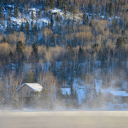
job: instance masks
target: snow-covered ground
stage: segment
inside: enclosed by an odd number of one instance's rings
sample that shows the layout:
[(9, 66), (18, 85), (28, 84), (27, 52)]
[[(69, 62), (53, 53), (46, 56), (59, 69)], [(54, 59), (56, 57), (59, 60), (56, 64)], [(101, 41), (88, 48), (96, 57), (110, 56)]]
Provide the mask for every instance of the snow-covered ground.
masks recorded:
[[(22, 14), (19, 10), (19, 15), (18, 17), (14, 17), (14, 6), (10, 5), (6, 6), (12, 9), (12, 13), (10, 17), (11, 21), (11, 23), (17, 27), (19, 29), (22, 23), (25, 24), (27, 22), (29, 23), (30, 31), (31, 29), (31, 23), (33, 20), (33, 25), (37, 23), (37, 25), (40, 29), (42, 26), (42, 25), (46, 25), (46, 26), (51, 22), (51, 18), (50, 16), (46, 16), (44, 11), (41, 11), (41, 18), (39, 15), (39, 17), (37, 16), (39, 11), (41, 10), (37, 8), (28, 8), (28, 10), (27, 14)], [(51, 13), (54, 15), (58, 14), (57, 15), (62, 19), (61, 23), (63, 24), (67, 23), (65, 21), (69, 19), (72, 21), (74, 20), (74, 23), (83, 24), (83, 14), (84, 13), (80, 12), (76, 14), (72, 14), (71, 12), (67, 11), (66, 14), (63, 10), (56, 8), (52, 9), (49, 9), (48, 11), (49, 15)], [(6, 7), (3, 7), (3, 9), (5, 20), (3, 24), (0, 24), (0, 29), (2, 32), (2, 30), (7, 28), (7, 22), (8, 16), (8, 12)], [(113, 17), (109, 17), (108, 20), (109, 21), (112, 23), (112, 19), (115, 19), (120, 20), (121, 18), (117, 16)], [(87, 15), (90, 22), (92, 18), (92, 14), (88, 13), (86, 13), (86, 17)], [(103, 19), (104, 21), (105, 17), (104, 15), (100, 16), (99, 14), (99, 18), (100, 17), (102, 21)], [(57, 23), (55, 21), (53, 25), (55, 27)], [(94, 16), (97, 17), (96, 13)], [(33, 14), (33, 19), (32, 16), (32, 12)]]
[(77, 94), (78, 102), (78, 104), (81, 104), (83, 100), (87, 99), (86, 98), (86, 92), (87, 86), (85, 86), (85, 83), (79, 79), (75, 79), (73, 83), (73, 87)]
[(70, 95), (71, 93), (71, 88), (67, 87), (63, 88), (61, 88), (61, 93), (64, 95)]

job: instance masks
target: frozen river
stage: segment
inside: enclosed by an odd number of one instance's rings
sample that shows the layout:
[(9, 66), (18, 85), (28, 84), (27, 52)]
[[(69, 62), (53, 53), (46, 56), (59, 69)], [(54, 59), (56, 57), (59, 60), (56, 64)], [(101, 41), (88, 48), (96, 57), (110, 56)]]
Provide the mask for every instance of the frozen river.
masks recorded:
[(0, 112), (0, 128), (128, 128), (128, 112), (126, 111), (119, 112), (113, 111), (98, 111), (57, 111), (46, 111), (42, 112)]

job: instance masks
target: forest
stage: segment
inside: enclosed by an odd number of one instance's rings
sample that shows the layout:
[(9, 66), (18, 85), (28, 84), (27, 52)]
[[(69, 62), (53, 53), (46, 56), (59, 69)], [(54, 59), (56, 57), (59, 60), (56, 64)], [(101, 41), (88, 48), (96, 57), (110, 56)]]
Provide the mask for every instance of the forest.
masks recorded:
[[(0, 0), (0, 107), (22, 108), (27, 106), (37, 108), (47, 108), (51, 109), (58, 108), (76, 108), (74, 109), (82, 108), (96, 108), (104, 106), (107, 108), (110, 104), (115, 107), (120, 108), (122, 106), (113, 104), (113, 95), (110, 91), (123, 91), (128, 93), (128, 25), (128, 0), (51, 0)], [(38, 100), (34, 98), (32, 103), (21, 102), (18, 97), (17, 90), (23, 83), (38, 83), (44, 88)], [(70, 92), (62, 93), (61, 88), (70, 89)], [(123, 101), (124, 107), (128, 107), (128, 97), (127, 100)]]

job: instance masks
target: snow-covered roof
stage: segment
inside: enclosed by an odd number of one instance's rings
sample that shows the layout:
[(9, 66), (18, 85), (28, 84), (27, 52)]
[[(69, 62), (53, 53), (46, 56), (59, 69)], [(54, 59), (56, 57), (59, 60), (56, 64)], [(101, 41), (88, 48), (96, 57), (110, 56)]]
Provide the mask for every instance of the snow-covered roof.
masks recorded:
[(125, 96), (123, 97), (128, 96), (128, 92), (127, 94), (125, 91), (111, 91), (109, 92), (115, 96)]
[(59, 11), (55, 10), (51, 10), (52, 13), (57, 13)]
[(54, 8), (56, 9), (52, 9), (51, 12), (54, 13), (58, 13), (59, 12), (60, 14), (61, 10), (62, 9), (60, 9)]
[(17, 90), (18, 91), (25, 85), (29, 86), (33, 91), (38, 92), (42, 91), (43, 88), (40, 84), (36, 83), (24, 83), (24, 84), (20, 86)]
[(40, 10), (36, 8), (29, 8), (30, 11), (35, 11), (35, 12)]
[(66, 94), (70, 95), (71, 93), (71, 88), (61, 88), (61, 91), (63, 95), (67, 95)]

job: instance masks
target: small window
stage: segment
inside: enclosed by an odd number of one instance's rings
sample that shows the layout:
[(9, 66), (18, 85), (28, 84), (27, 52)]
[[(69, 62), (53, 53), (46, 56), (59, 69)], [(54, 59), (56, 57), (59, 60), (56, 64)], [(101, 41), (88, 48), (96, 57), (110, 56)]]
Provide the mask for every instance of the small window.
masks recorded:
[(35, 92), (35, 95), (38, 95), (38, 92)]
[(30, 95), (34, 95), (34, 92), (32, 91), (31, 90)]
[(118, 96), (115, 96), (115, 99), (118, 99)]

